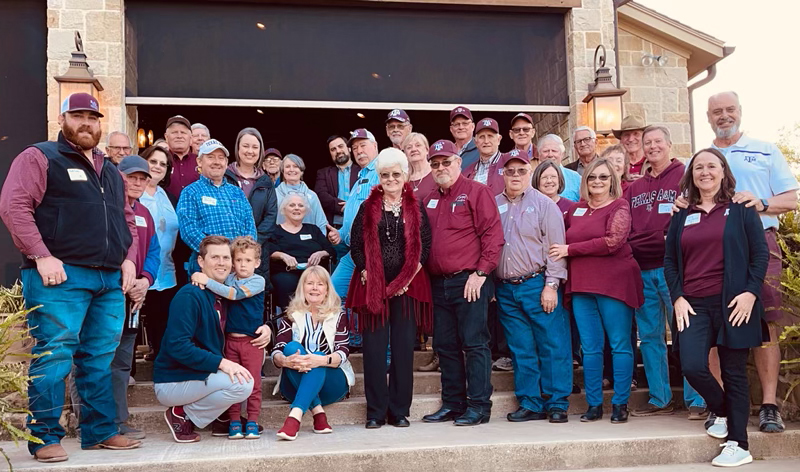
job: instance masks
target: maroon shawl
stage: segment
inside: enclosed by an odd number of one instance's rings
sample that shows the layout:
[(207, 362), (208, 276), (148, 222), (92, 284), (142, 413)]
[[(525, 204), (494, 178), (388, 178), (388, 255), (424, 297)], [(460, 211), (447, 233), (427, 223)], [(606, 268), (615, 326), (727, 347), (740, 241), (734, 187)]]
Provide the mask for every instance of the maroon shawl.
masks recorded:
[(412, 309), (418, 325), (425, 332), (432, 331), (432, 307), (430, 283), (424, 267), (416, 272), (420, 260), (422, 248), (420, 234), (420, 228), (422, 220), (421, 209), (410, 185), (406, 183), (403, 190), (402, 215), (404, 226), (404, 264), (398, 276), (387, 285), (385, 281), (381, 247), (377, 228), (383, 213), (383, 189), (377, 185), (363, 204), (363, 237), (367, 276), (366, 284), (361, 284), (361, 272), (355, 271), (352, 277), (345, 305), (360, 315), (360, 324), (351, 328), (355, 331), (360, 331), (366, 323), (370, 327), (384, 324), (389, 317), (389, 299), (404, 287), (408, 286), (407, 297), (403, 308), (404, 314), (409, 315)]

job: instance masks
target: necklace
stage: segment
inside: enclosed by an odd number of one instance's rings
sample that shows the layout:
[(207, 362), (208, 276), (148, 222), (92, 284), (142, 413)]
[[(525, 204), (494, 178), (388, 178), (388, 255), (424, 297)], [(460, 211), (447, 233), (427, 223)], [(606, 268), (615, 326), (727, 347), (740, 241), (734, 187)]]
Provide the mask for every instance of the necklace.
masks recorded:
[(384, 204), (386, 205), (396, 218), (399, 218), (400, 213), (402, 204), (402, 197), (396, 202), (391, 202), (387, 201), (384, 197)]
[(392, 233), (390, 230), (390, 222), (388, 216), (389, 211), (383, 211), (382, 216), (385, 226), (385, 234), (388, 242), (393, 243), (397, 241), (400, 235), (399, 225), (401, 220), (400, 215), (399, 216), (400, 210), (398, 205), (396, 213), (393, 205), (390, 211), (391, 211), (394, 216), (394, 237), (392, 237)]

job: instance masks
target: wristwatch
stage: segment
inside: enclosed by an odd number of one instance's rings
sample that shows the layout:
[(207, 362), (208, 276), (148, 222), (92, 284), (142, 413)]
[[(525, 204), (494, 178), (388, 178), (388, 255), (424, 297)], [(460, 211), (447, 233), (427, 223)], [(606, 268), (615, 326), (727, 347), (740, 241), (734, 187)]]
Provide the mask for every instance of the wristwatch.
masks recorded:
[(547, 286), (554, 290), (558, 290), (559, 285), (558, 282), (551, 281), (546, 283)]
[(769, 203), (767, 199), (762, 199), (760, 200), (763, 207), (762, 213), (767, 211), (769, 207)]
[(488, 274), (484, 272), (481, 270), (477, 270), (476, 269), (475, 274), (481, 277), (487, 277)]

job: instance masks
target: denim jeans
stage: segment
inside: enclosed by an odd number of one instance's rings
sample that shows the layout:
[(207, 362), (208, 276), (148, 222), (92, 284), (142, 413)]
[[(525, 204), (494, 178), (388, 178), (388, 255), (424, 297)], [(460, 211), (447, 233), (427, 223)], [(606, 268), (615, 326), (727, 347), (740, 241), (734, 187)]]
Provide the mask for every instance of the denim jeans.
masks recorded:
[(561, 292), (558, 293), (558, 304), (553, 312), (545, 313), (541, 305), (540, 297), (544, 286), (544, 274), (518, 285), (498, 283), (496, 289), (498, 312), (510, 348), (514, 371), (515, 393), (520, 405), (524, 408), (537, 412), (548, 411), (555, 408), (567, 411), (569, 406), (568, 396), (572, 393), (572, 368), (571, 341), (569, 317), (562, 305)]
[[(669, 292), (664, 276), (663, 268), (641, 271), (644, 287), (644, 305), (635, 311), (636, 321), (639, 336), (641, 353), (650, 394), (650, 403), (659, 407), (665, 406), (673, 398), (669, 382), (669, 374), (666, 339), (666, 325), (672, 321), (673, 309)], [(686, 407), (705, 407), (705, 401), (684, 377), (684, 402)]]
[(614, 371), (614, 393), (611, 404), (627, 404), (629, 400), (633, 370), (633, 351), (630, 338), (633, 310), (622, 301), (598, 294), (582, 293), (574, 293), (573, 298), (573, 311), (578, 327), (584, 355), (584, 381), (588, 406), (599, 406), (603, 404), (602, 382), (604, 335), (607, 335), (611, 346)]
[(32, 360), (29, 371), (32, 376), (28, 391), (31, 415), (27, 425), (32, 435), (42, 440), (44, 445), (29, 443), (28, 447), (31, 454), (45, 445), (59, 443), (66, 433), (59, 423), (65, 397), (65, 379), (75, 363), (75, 383), (82, 402), (80, 418), (82, 447), (91, 447), (117, 434), (118, 429), (114, 422), (116, 411), (112, 392), (111, 363), (120, 340), (125, 314), (120, 271), (89, 268), (64, 264), (67, 281), (58, 285), (45, 287), (36, 269), (22, 269), (23, 294), (27, 307), (42, 306), (28, 314), (28, 325), (33, 327), (31, 333), (36, 341), (32, 354), (51, 353)]
[[(347, 379), (341, 368), (318, 367), (304, 373), (286, 367), (282, 371), (280, 390), (282, 395), (292, 403), (292, 408), (300, 408), (304, 413), (320, 405), (326, 405), (338, 402), (344, 399), (349, 391)], [(283, 352), (286, 357), (296, 353), (303, 355), (307, 354), (306, 349), (299, 342), (291, 341), (284, 347)], [(322, 354), (320, 351), (314, 354)]]
[[(352, 258), (349, 250), (346, 255), (341, 258), (336, 268), (331, 276), (333, 287), (342, 300), (343, 305), (344, 305), (352, 276), (355, 269), (355, 265)], [(350, 335), (350, 347), (361, 347), (362, 344), (361, 335), (351, 332)], [(346, 310), (349, 317), (356, 317), (357, 315), (350, 310)], [(357, 326), (358, 321), (357, 319), (352, 323)]]
[(484, 414), (490, 414), (492, 403), (490, 399), (492, 393), (490, 339), (487, 323), (487, 311), (489, 299), (493, 291), (493, 281), (488, 277), (481, 289), (479, 300), (469, 303), (464, 296), (464, 287), (469, 274), (465, 272), (449, 279), (434, 276), (431, 281), (434, 307), (434, 332), (433, 347), (440, 359), (443, 407), (458, 411), (464, 411), (468, 408)]

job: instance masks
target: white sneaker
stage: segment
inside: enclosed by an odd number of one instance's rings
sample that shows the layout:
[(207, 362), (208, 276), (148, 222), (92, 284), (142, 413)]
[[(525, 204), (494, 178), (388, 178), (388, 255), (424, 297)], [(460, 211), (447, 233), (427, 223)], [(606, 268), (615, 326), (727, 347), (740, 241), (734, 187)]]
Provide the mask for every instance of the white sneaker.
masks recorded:
[(712, 465), (720, 467), (735, 467), (750, 463), (754, 460), (750, 452), (739, 447), (737, 441), (728, 441), (720, 445), (723, 449), (721, 453), (712, 460)]
[(707, 434), (712, 437), (719, 439), (726, 439), (728, 435), (727, 422), (727, 417), (716, 417), (713, 423), (707, 429)]

